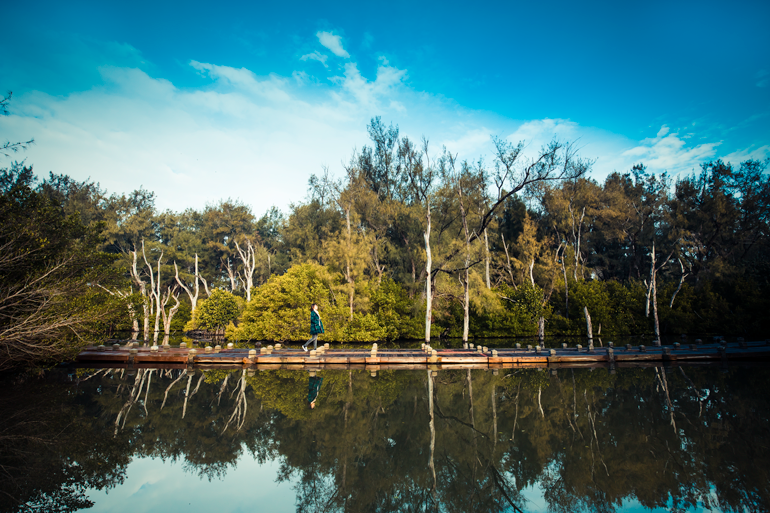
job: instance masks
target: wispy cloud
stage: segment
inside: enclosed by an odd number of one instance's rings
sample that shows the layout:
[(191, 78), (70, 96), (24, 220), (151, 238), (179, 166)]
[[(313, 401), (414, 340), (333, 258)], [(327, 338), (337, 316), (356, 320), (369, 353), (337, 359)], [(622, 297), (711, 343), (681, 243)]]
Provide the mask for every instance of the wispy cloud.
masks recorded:
[(638, 145), (623, 152), (621, 156), (642, 162), (653, 171), (667, 171), (673, 175), (694, 170), (702, 163), (716, 156), (716, 148), (720, 145), (721, 141), (690, 145), (684, 140), (689, 138), (689, 134), (669, 133), (669, 128), (664, 124), (655, 137), (642, 140)]
[(721, 141), (696, 144), (692, 142), (691, 134), (683, 134), (672, 132), (670, 127), (664, 123), (654, 136), (637, 141), (594, 127), (583, 126), (573, 121), (561, 119), (544, 119), (524, 122), (506, 138), (512, 142), (524, 141), (528, 144), (525, 153), (530, 155), (554, 138), (564, 142), (569, 141), (574, 142), (580, 151), (581, 156), (594, 160), (592, 175), (595, 179), (601, 180), (612, 172), (627, 172), (635, 163), (643, 163), (653, 173), (667, 172), (672, 175), (689, 172), (716, 156), (716, 150)]
[[(501, 135), (514, 142), (527, 141), (527, 152), (534, 152), (555, 137), (564, 141), (575, 141), (582, 155), (595, 160), (593, 177), (601, 180), (609, 171), (627, 171), (634, 163), (642, 161), (653, 171), (688, 172), (715, 155), (719, 142), (698, 142), (671, 122), (661, 126), (654, 137), (636, 140), (567, 119), (540, 119), (520, 121), (466, 108), (439, 94), (417, 90), (409, 83), (409, 72), (381, 58), (373, 75), (364, 74), (356, 61), (345, 61), (336, 77), (313, 73), (310, 68), (294, 70), (289, 76), (256, 74), (252, 70), (190, 60), (190, 69), (200, 74), (204, 84), (184, 87), (132, 66), (99, 66), (100, 82), (89, 89), (62, 95), (31, 91), (14, 96), (12, 113), (0, 123), (0, 139), (15, 140), (34, 137), (38, 143), (25, 154), (39, 173), (66, 173), (80, 180), (91, 178), (112, 192), (127, 192), (142, 185), (157, 192), (159, 207), (181, 210), (232, 196), (252, 205), (258, 214), (274, 204), (282, 208), (303, 198), (308, 176), (328, 164), (334, 171), (353, 149), (369, 143), (365, 128), (373, 115), (400, 125), (401, 133), (415, 140), (428, 136), (434, 155), (444, 146), (463, 159), (492, 158), (491, 135)], [(318, 32), (317, 37), (335, 55), (349, 57), (336, 34)], [(729, 159), (762, 158), (770, 153), (769, 146), (758, 146), (729, 155)], [(322, 52), (314, 52), (300, 58), (329, 64)]]
[(317, 51), (301, 56), (300, 59), (304, 61), (311, 60), (316, 60), (322, 64), (326, 67), (329, 67), (326, 63), (328, 56), (324, 55)]
[(761, 161), (770, 158), (770, 145), (764, 145), (760, 146), (754, 146), (729, 153), (723, 157), (723, 160), (729, 162), (734, 166), (738, 166), (742, 162), (749, 160), (757, 160)]
[(333, 53), (339, 57), (348, 58), (350, 57), (349, 53), (342, 47), (341, 36), (335, 34), (331, 32), (320, 31), (315, 35), (317, 35), (319, 42)]

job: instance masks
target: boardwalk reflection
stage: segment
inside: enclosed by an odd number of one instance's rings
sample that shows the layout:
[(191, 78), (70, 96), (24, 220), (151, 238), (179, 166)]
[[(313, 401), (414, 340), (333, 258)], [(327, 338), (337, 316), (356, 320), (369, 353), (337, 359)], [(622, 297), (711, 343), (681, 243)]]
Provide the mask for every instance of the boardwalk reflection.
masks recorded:
[(220, 479), (243, 458), (278, 459), (283, 463), (277, 479), (295, 482), (297, 509), (303, 511), (526, 511), (525, 488), (539, 486), (551, 511), (614, 511), (631, 499), (651, 508), (691, 509), (697, 505), (724, 511), (762, 511), (770, 509), (769, 460), (770, 411), (767, 392), (770, 381), (770, 368), (661, 368), (623, 369), (614, 374), (601, 370), (507, 370), (381, 371), (373, 378), (369, 372), (352, 370), (305, 372), (278, 370), (257, 372), (142, 369), (136, 370), (80, 370), (67, 382), (54, 372), (46, 378), (6, 383), (0, 406), (3, 475), (0, 479), (2, 510), (15, 510), (19, 501), (47, 509), (64, 504), (87, 507), (86, 489), (120, 486), (130, 458), (149, 457), (184, 460), (188, 469), (202, 478)]

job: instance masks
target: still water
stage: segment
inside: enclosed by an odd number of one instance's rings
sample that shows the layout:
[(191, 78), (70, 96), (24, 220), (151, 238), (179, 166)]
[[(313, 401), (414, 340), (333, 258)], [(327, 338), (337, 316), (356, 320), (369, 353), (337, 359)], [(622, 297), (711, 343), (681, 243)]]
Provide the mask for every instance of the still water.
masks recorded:
[(58, 369), (33, 377), (6, 377), (0, 393), (0, 508), (4, 511), (103, 511), (107, 512), (238, 511), (528, 511), (769, 511), (770, 507), (770, 367), (765, 366), (620, 368), (613, 375), (605, 369), (385, 371), (346, 370), (292, 371), (101, 369)]

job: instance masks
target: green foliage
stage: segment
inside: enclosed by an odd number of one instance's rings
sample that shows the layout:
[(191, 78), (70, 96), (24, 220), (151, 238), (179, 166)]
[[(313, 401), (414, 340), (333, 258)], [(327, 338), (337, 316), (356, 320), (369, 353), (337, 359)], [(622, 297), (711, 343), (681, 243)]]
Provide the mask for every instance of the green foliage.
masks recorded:
[(563, 288), (552, 295), (551, 304), (558, 314), (552, 317), (550, 323), (550, 332), (556, 334), (582, 336), (586, 336), (586, 324), (583, 307), (587, 307), (592, 321), (594, 336), (601, 334), (610, 336), (651, 333), (652, 327), (651, 321), (644, 317), (645, 299), (646, 290), (642, 284), (634, 281), (622, 284), (614, 280), (608, 281), (600, 281), (596, 280), (569, 282), (570, 304), (568, 319), (564, 314), (565, 309)]
[(228, 324), (237, 318), (240, 312), (239, 305), (236, 297), (232, 293), (219, 289), (212, 290), (211, 296), (200, 303), (195, 313), (195, 321), (198, 327), (204, 329), (218, 332), (223, 330)]
[(85, 226), (77, 212), (68, 215), (56, 200), (36, 190), (32, 169), (18, 166), (0, 171), (0, 353), (0, 369), (16, 365), (51, 363), (70, 356), (87, 340), (103, 337), (108, 327), (114, 323), (113, 315), (119, 305), (100, 290), (95, 290), (94, 283), (109, 283), (116, 278), (111, 269), (112, 257), (98, 251), (100, 223)]
[(379, 287), (371, 284), (363, 289), (364, 298), (370, 307), (370, 311), (355, 311), (351, 320), (346, 302), (347, 296), (334, 294), (342, 280), (341, 276), (318, 264), (307, 263), (290, 267), (284, 275), (271, 277), (267, 283), (257, 289), (236, 326), (228, 327), (227, 334), (229, 339), (244, 340), (299, 341), (308, 339), (309, 333), (310, 305), (317, 303), (326, 332), (319, 336), (319, 340), (339, 342), (369, 342), (415, 336), (419, 336), (420, 322), (411, 317), (413, 303), (399, 285), (386, 277)]
[(369, 289), (371, 308), (376, 317), (376, 321), (385, 331), (383, 339), (393, 340), (398, 338), (407, 339), (421, 339), (424, 335), (424, 309), (416, 308), (415, 301), (409, 298), (407, 291), (392, 279), (388, 277), (384, 277), (378, 287), (373, 282), (369, 284)]

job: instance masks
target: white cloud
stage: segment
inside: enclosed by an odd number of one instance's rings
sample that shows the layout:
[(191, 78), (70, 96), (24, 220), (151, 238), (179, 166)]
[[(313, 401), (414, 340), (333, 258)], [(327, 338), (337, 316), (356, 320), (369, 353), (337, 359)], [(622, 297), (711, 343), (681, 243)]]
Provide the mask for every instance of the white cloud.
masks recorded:
[[(593, 176), (600, 181), (611, 171), (628, 171), (635, 162), (644, 162), (651, 171), (688, 172), (714, 155), (719, 142), (699, 143), (665, 124), (654, 137), (637, 140), (565, 119), (515, 121), (486, 112), (467, 109), (440, 95), (414, 90), (408, 82), (409, 74), (381, 59), (374, 77), (363, 76), (356, 62), (345, 62), (341, 75), (328, 80), (304, 71), (295, 71), (289, 76), (259, 76), (250, 70), (190, 60), (190, 67), (207, 79), (205, 85), (185, 88), (132, 67), (106, 66), (99, 68), (103, 82), (89, 90), (56, 96), (34, 91), (14, 97), (11, 116), (0, 119), (0, 140), (24, 140), (34, 137), (37, 143), (23, 155), (39, 174), (65, 173), (79, 180), (91, 178), (111, 192), (124, 193), (143, 186), (157, 193), (159, 207), (180, 210), (231, 197), (248, 203), (258, 215), (274, 204), (282, 208), (305, 197), (308, 176), (328, 164), (333, 172), (341, 172), (340, 162), (348, 158), (352, 150), (369, 143), (365, 128), (373, 116), (382, 116), (385, 123), (393, 122), (416, 143), (423, 136), (429, 137), (432, 155), (440, 153), (442, 145), (463, 159), (474, 160), (482, 156), (491, 165), (493, 151), (491, 135), (501, 135), (513, 142), (527, 141), (527, 152), (533, 153), (554, 138), (576, 142), (583, 157), (595, 159)], [(767, 157), (770, 147), (761, 146), (730, 154), (726, 160)]]
[(316, 34), (321, 44), (339, 57), (348, 58), (350, 57), (349, 53), (342, 47), (341, 36), (335, 34), (331, 32), (320, 31)]
[(311, 60), (315, 60), (319, 62), (325, 66), (323, 67), (329, 67), (326, 63), (328, 56), (324, 55), (317, 51), (315, 51), (310, 54), (307, 54), (300, 57), (300, 59), (304, 61)]
[(720, 145), (721, 141), (700, 144), (689, 146), (685, 140), (690, 138), (690, 134), (669, 133), (669, 129), (664, 125), (655, 138), (648, 138), (641, 141), (637, 146), (629, 148), (620, 155), (643, 163), (652, 171), (660, 172), (667, 171), (673, 176), (683, 172), (688, 173), (694, 170), (702, 163), (716, 156), (716, 148)]
[[(35, 137), (37, 144), (23, 155), (40, 176), (50, 171), (99, 182), (110, 192), (125, 193), (142, 186), (156, 192), (159, 207), (180, 210), (190, 207), (198, 208), (223, 198), (239, 198), (261, 213), (274, 204), (282, 208), (305, 197), (308, 175), (319, 172), (322, 164), (329, 164), (334, 171), (353, 149), (368, 143), (365, 126), (375, 114), (396, 122), (418, 102), (426, 109), (441, 109), (440, 103), (417, 95), (402, 84), (407, 71), (381, 65), (372, 81), (361, 74), (352, 62), (337, 83), (322, 83), (305, 72), (295, 72), (292, 77), (258, 76), (248, 69), (191, 61), (189, 66), (210, 80), (204, 87), (179, 88), (166, 79), (155, 78), (136, 68), (102, 67), (103, 84), (86, 91), (58, 97), (35, 91), (14, 97), (12, 113), (0, 125), (0, 138), (11, 140)], [(418, 118), (411, 123), (418, 133), (432, 133)]]
[(593, 127), (582, 126), (573, 121), (561, 119), (532, 120), (522, 124), (506, 138), (512, 142), (524, 141), (526, 145), (525, 155), (531, 155), (554, 138), (564, 142), (570, 141), (575, 143), (582, 157), (594, 160), (591, 176), (600, 181), (613, 172), (628, 172), (634, 164), (642, 162), (649, 170), (656, 173), (667, 172), (671, 175), (690, 172), (698, 168), (700, 164), (715, 157), (717, 148), (722, 141), (697, 144), (693, 144), (691, 134), (672, 133), (668, 125), (661, 126), (655, 137), (635, 141), (624, 136)]
[(725, 155), (722, 160), (729, 162), (734, 166), (738, 166), (742, 162), (749, 160), (757, 160), (761, 161), (770, 158), (770, 145), (765, 145), (761, 146), (756, 146), (743, 149)]

